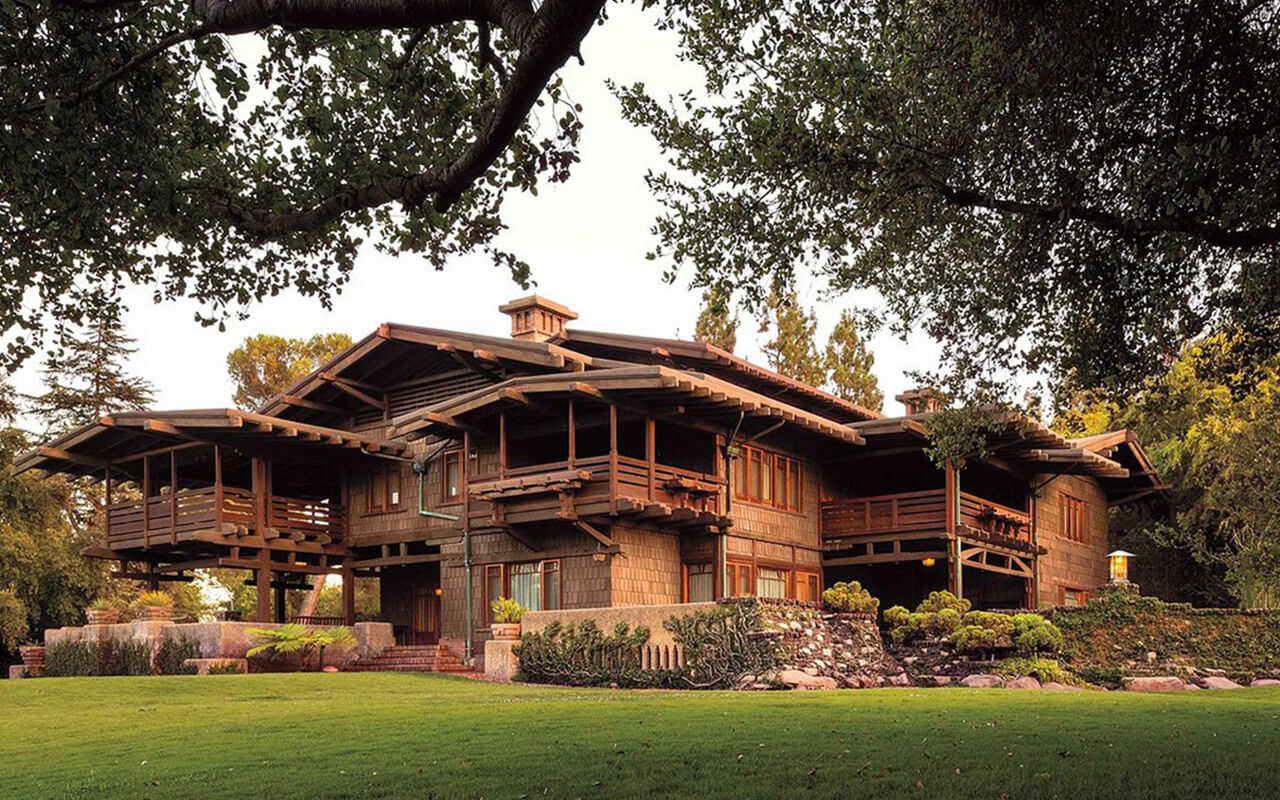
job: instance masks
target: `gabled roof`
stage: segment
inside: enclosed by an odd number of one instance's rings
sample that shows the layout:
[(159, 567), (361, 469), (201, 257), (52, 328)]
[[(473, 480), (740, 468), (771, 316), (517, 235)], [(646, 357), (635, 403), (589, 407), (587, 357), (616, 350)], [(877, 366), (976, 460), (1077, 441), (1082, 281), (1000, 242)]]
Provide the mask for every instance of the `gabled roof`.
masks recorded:
[(679, 403), (678, 416), (688, 420), (715, 419), (728, 429), (739, 416), (772, 418), (778, 424), (850, 445), (862, 444), (862, 438), (854, 430), (822, 416), (709, 375), (656, 365), (633, 365), (573, 374), (553, 374), (513, 378), (499, 384), (474, 391), (401, 416), (394, 420), (391, 434), (415, 439), (434, 433), (450, 433), (467, 427), (467, 417), (504, 403), (526, 405), (531, 395), (573, 395), (638, 403)]
[(702, 342), (573, 329), (567, 330), (552, 341), (567, 348), (598, 358), (609, 358), (637, 363), (651, 363), (694, 370), (737, 383), (757, 392), (843, 423), (882, 418), (882, 414), (862, 407), (802, 382), (754, 364), (714, 345)]
[[(1165, 488), (1133, 432), (1124, 430), (1081, 439), (1069, 439), (1034, 419), (1021, 414), (1004, 414), (1008, 427), (992, 433), (988, 441), (988, 449), (992, 456), (1029, 472), (1079, 474), (1099, 478), (1113, 503), (1126, 502)], [(928, 437), (928, 419), (939, 412), (932, 412), (857, 423), (849, 425), (866, 438), (872, 451), (923, 441)]]
[(16, 474), (33, 468), (76, 476), (99, 475), (109, 469), (124, 472), (123, 464), (137, 459), (146, 452), (193, 440), (234, 444), (245, 441), (261, 442), (271, 438), (279, 447), (311, 450), (324, 449), (341, 452), (402, 453), (407, 449), (404, 443), (228, 408), (188, 410), (133, 412), (104, 416), (99, 421), (74, 430), (15, 459), (13, 469)]
[(464, 369), (498, 382), (513, 372), (578, 371), (594, 365), (591, 357), (551, 344), (385, 322), (378, 329), (335, 356), (318, 369), (262, 405), (257, 411), (264, 414), (321, 419), (350, 416), (382, 400), (385, 393), (428, 374)]

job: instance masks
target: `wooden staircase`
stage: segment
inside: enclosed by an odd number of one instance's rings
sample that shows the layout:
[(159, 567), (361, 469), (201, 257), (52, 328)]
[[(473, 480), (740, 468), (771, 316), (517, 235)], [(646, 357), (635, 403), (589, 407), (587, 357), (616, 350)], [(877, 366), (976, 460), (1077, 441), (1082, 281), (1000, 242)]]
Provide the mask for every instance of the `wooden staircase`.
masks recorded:
[(463, 664), (461, 659), (454, 650), (444, 643), (429, 645), (394, 645), (385, 649), (373, 657), (357, 661), (344, 667), (343, 671), (362, 672), (470, 672), (472, 668)]

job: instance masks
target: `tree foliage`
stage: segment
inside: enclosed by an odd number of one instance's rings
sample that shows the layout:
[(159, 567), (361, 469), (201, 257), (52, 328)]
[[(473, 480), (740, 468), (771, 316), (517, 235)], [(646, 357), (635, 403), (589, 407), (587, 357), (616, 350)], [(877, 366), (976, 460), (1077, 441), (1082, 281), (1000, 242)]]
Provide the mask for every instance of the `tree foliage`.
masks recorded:
[(1257, 336), (1239, 329), (1206, 336), (1187, 345), (1165, 373), (1126, 402), (1092, 393), (1083, 397), (1058, 419), (1057, 427), (1070, 435), (1086, 435), (1120, 427), (1136, 430), (1168, 488), (1173, 517), (1169, 523), (1130, 512), (1117, 520), (1125, 533), (1120, 545), (1137, 553), (1133, 568), (1144, 588), (1170, 600), (1186, 600), (1204, 604), (1220, 604), (1222, 581), (1237, 601), (1246, 606), (1280, 607), (1280, 516), (1275, 512), (1274, 497), (1280, 486), (1275, 465), (1280, 462), (1280, 353), (1264, 356)]
[(775, 290), (767, 299), (760, 322), (760, 333), (771, 333), (772, 337), (762, 346), (768, 366), (778, 373), (815, 386), (821, 386), (826, 380), (826, 372), (815, 339), (817, 320), (813, 313), (801, 307), (794, 289)]
[(824, 360), (828, 385), (834, 394), (870, 410), (877, 411), (882, 410), (884, 397), (872, 370), (875, 360), (858, 328), (857, 320), (847, 309), (842, 314), (831, 334), (826, 347)]
[(74, 332), (62, 348), (46, 356), (43, 372), (44, 392), (30, 399), (27, 411), (42, 420), (48, 434), (62, 433), (114, 412), (143, 410), (153, 401), (152, 384), (130, 373), (126, 364), (136, 352), (135, 340), (127, 335), (119, 320), (103, 317)]
[(226, 356), (228, 372), (235, 388), (232, 401), (240, 408), (255, 409), (318, 368), (339, 352), (351, 346), (352, 339), (344, 333), (321, 333), (305, 339), (262, 334), (246, 337), (240, 345)]
[(285, 4), (199, 0), (189, 3), (145, 3), (134, 0), (39, 0), (0, 7), (6, 34), (0, 42), (0, 105), (5, 122), (0, 140), (0, 181), (5, 188), (0, 256), (7, 277), (0, 291), (0, 330), (8, 334), (5, 365), (17, 364), (42, 345), (51, 318), (76, 323), (117, 316), (122, 285), (149, 284), (158, 299), (188, 297), (200, 304), (198, 319), (211, 324), (244, 312), (247, 303), (291, 289), (325, 302), (345, 284), (357, 253), (368, 240), (390, 253), (421, 253), (437, 268), (458, 253), (483, 252), (525, 283), (528, 265), (496, 246), (505, 196), (566, 179), (577, 156), (581, 109), (566, 97), (557, 74), (601, 15), (601, 0), (425, 0), (411, 4), (371, 0), (293, 0)]
[(1131, 389), (1163, 368), (1165, 356), (1210, 325), (1233, 319), (1275, 336), (1280, 278), (1280, 105), (1273, 100), (1280, 73), (1280, 9), (1273, 3), (1226, 0), (1049, 3), (711, 0), (695, 4), (665, 0), (657, 4), (681, 41), (681, 57), (703, 69), (706, 91), (656, 99), (641, 85), (617, 88), (628, 119), (651, 130), (674, 169), (650, 177), (651, 188), (664, 205), (654, 255), (671, 263), (670, 278), (691, 267), (695, 285), (726, 285), (757, 306), (801, 264), (827, 280), (833, 290), (876, 289), (898, 333), (919, 326), (944, 345), (949, 389), (958, 395), (973, 378), (1004, 368), (1047, 372), (1063, 388)]
[(731, 302), (730, 294), (713, 287), (704, 290), (702, 297), (702, 305), (695, 324), (694, 340), (711, 344), (731, 353), (735, 351), (739, 321)]

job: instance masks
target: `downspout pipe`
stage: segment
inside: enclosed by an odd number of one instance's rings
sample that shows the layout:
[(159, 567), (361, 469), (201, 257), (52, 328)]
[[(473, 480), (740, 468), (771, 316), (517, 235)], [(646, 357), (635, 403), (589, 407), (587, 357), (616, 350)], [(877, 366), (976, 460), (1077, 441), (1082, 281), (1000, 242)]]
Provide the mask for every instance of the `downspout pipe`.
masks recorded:
[[(470, 559), (470, 530), (465, 525), (462, 532), (463, 540), (463, 564), (465, 573), (466, 617), (465, 648), (465, 663), (470, 664), (473, 658), (473, 647), (472, 596), (473, 592)], [(425, 490), (425, 476), (430, 462), (448, 447), (447, 441), (418, 461), (413, 462), (413, 470), (418, 476), (418, 514), (422, 517), (455, 522), (461, 520), (460, 516), (426, 509)]]
[[(740, 411), (739, 416), (726, 441), (723, 451), (725, 466), (726, 493), (725, 498), (725, 512), (727, 516), (732, 510), (733, 485), (732, 468), (733, 457), (737, 448), (733, 443), (740, 431), (741, 426), (745, 418), (745, 412)], [(728, 596), (727, 589), (727, 536), (721, 528), (718, 548), (721, 595)]]

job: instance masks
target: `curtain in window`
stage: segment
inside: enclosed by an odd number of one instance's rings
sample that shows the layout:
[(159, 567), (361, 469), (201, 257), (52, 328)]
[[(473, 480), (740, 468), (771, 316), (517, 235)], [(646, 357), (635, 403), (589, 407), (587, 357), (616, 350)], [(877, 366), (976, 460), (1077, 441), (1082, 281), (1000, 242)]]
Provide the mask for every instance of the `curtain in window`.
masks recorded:
[(757, 595), (764, 598), (777, 598), (784, 599), (787, 595), (787, 576), (786, 571), (760, 567), (757, 571)]
[(539, 564), (535, 563), (511, 564), (510, 571), (510, 586), (512, 599), (529, 610), (541, 610), (541, 586)]
[(710, 602), (714, 600), (714, 578), (713, 563), (688, 564), (688, 602)]

